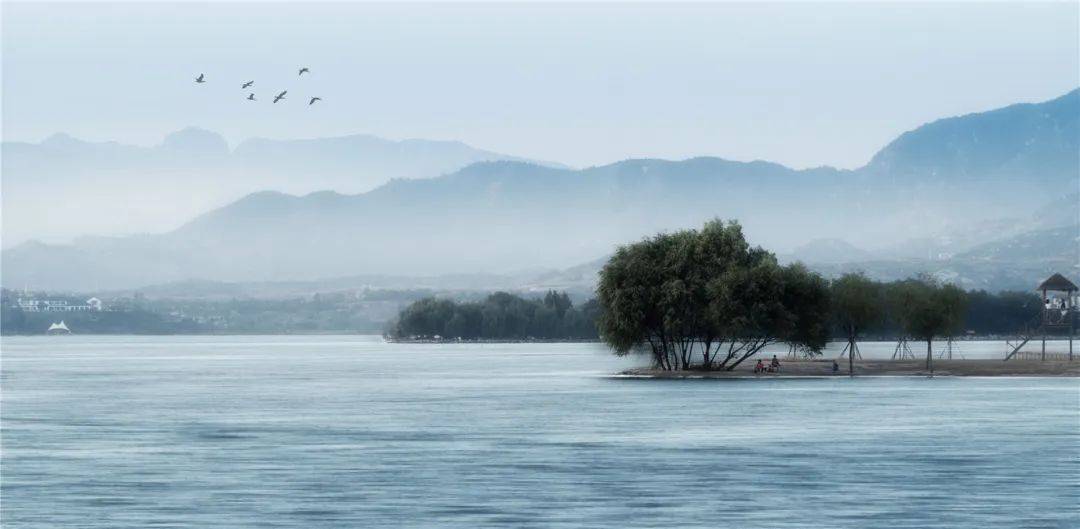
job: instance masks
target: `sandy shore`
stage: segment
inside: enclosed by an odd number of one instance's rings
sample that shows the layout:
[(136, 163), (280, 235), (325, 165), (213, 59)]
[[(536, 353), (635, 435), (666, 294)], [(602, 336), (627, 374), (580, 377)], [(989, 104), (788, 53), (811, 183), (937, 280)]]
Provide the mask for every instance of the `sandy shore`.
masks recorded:
[[(1063, 361), (1012, 360), (1004, 361), (999, 359), (987, 360), (934, 360), (934, 376), (982, 376), (986, 377), (1029, 376), (1051, 376), (1080, 377), (1080, 357), (1071, 362)], [(782, 360), (781, 372), (753, 375), (754, 362), (745, 362), (732, 371), (666, 371), (649, 368), (631, 369), (618, 374), (624, 376), (663, 378), (771, 378), (794, 377), (848, 376), (847, 361), (841, 362), (839, 371), (833, 374), (831, 360)], [(862, 360), (855, 361), (855, 376), (928, 376), (924, 360)]]

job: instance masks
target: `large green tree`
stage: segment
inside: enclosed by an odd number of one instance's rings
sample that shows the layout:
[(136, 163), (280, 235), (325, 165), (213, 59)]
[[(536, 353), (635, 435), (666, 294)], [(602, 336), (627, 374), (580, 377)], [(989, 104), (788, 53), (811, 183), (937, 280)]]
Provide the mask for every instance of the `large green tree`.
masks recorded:
[(656, 367), (669, 370), (699, 368), (731, 370), (772, 343), (785, 342), (817, 352), (827, 341), (828, 288), (825, 281), (800, 265), (780, 266), (772, 254), (748, 244), (738, 223), (712, 220), (701, 229), (658, 235), (640, 242), (620, 247), (601, 271), (597, 299), (603, 310), (598, 325), (601, 336), (618, 355), (644, 349), (650, 353)]

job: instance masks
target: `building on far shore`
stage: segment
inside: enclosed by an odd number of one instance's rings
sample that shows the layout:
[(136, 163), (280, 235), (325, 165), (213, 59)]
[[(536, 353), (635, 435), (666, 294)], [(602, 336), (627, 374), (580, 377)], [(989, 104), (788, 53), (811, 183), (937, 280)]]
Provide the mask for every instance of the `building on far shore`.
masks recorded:
[(41, 299), (31, 296), (19, 297), (16, 300), (16, 306), (24, 312), (72, 312), (95, 311), (103, 311), (103, 306), (102, 301), (96, 297), (92, 297), (83, 303), (72, 304), (69, 300), (63, 299)]

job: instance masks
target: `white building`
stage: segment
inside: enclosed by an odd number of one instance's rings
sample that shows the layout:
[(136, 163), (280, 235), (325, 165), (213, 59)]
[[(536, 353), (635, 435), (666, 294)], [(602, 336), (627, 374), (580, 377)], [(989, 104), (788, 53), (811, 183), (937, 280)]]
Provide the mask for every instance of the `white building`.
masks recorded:
[(71, 312), (94, 311), (103, 311), (103, 306), (101, 300), (95, 297), (86, 300), (85, 304), (69, 304), (67, 300), (58, 300), (27, 298), (21, 297), (17, 299), (17, 305), (23, 312)]

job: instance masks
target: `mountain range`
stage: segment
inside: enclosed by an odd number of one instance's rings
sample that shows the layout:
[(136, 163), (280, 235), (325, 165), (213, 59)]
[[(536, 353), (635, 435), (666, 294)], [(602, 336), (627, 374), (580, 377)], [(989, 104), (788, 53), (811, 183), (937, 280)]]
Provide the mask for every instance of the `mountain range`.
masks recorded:
[[(134, 232), (160, 232), (175, 228), (178, 219), (188, 219), (254, 192), (271, 189), (287, 193), (306, 193), (329, 189), (344, 193), (362, 193), (395, 178), (428, 178), (450, 173), (477, 162), (503, 160), (531, 162), (523, 158), (478, 149), (460, 142), (413, 139), (396, 141), (360, 134), (339, 137), (293, 140), (247, 139), (232, 149), (218, 133), (191, 127), (166, 135), (160, 145), (145, 147), (109, 142), (88, 142), (63, 134), (54, 135), (39, 143), (9, 142), (2, 143), (3, 237), (6, 248), (32, 238), (65, 242), (85, 233), (128, 234)], [(56, 208), (59, 203), (80, 204), (79, 208)], [(563, 167), (553, 163), (530, 161), (535, 164)]]
[[(26, 243), (2, 252), (4, 286), (62, 289), (126, 288), (191, 279), (226, 281), (284, 281), (373, 274), (418, 275), (485, 273), (518, 274), (563, 269), (608, 255), (617, 244), (634, 241), (657, 231), (697, 226), (711, 217), (740, 220), (753, 243), (835, 270), (853, 263), (875, 263), (906, 271), (918, 268), (920, 260), (988, 264), (987, 257), (1044, 263), (1047, 259), (1024, 254), (1038, 242), (1008, 246), (1009, 237), (1053, 239), (1045, 246), (1055, 267), (1076, 263), (1078, 220), (1076, 191), (1080, 186), (1080, 89), (1055, 99), (940, 120), (909, 131), (884, 147), (866, 166), (852, 171), (827, 168), (797, 170), (764, 161), (740, 162), (707, 157), (678, 161), (639, 159), (579, 170), (506, 158), (476, 162), (437, 177), (399, 178), (362, 193), (322, 191), (301, 195), (261, 191), (204, 214), (179, 227), (156, 234), (119, 237), (81, 237), (69, 244)], [(205, 134), (190, 133), (180, 144), (202, 153), (200, 161), (220, 157), (253, 165), (263, 163), (295, 176), (303, 170), (302, 161), (339, 148), (346, 160), (351, 149), (322, 143), (277, 145), (258, 142), (229, 151)], [(1007, 245), (1000, 252), (978, 248), (996, 241)], [(354, 160), (327, 172), (340, 176)], [(158, 150), (176, 151), (167, 140)], [(1012, 266), (999, 259), (993, 267)]]

